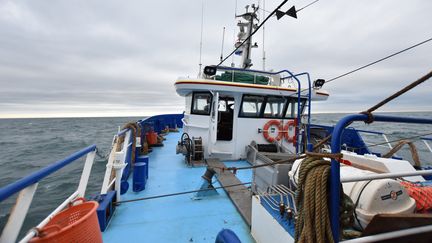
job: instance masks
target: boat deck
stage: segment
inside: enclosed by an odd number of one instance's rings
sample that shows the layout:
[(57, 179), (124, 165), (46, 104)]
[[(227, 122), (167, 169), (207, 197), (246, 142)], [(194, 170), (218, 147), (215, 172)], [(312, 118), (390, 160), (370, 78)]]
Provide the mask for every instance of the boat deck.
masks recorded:
[[(201, 200), (192, 200), (193, 194), (188, 194), (127, 203), (122, 204), (116, 208), (116, 211), (107, 229), (103, 234), (103, 242), (214, 242), (219, 231), (225, 228), (233, 230), (242, 242), (254, 242), (250, 234), (249, 228), (223, 189), (218, 189), (219, 195), (207, 197)], [(205, 167), (190, 168), (185, 165), (183, 155), (175, 155), (175, 147), (182, 133), (168, 133), (163, 147), (155, 147), (149, 155), (149, 177), (144, 191), (138, 192), (132, 192), (132, 175), (129, 181), (130, 187), (127, 193), (122, 195), (122, 200), (126, 200), (199, 189), (202, 182), (201, 176), (205, 173)], [(251, 170), (242, 170), (237, 172), (237, 177), (243, 182), (250, 182), (252, 177)], [(236, 161), (234, 162), (223, 162), (228, 166), (235, 165), (239, 167), (250, 165), (245, 161)], [(218, 181), (213, 186), (220, 186)]]

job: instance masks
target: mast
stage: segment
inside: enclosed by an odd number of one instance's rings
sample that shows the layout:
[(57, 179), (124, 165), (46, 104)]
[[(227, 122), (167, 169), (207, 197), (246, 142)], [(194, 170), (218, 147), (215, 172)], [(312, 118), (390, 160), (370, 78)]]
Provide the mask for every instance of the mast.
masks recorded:
[[(258, 6), (257, 8), (253, 3), (251, 7), (253, 9), (249, 13), (249, 5), (246, 6), (246, 13), (235, 17), (241, 17), (244, 21), (240, 20), (237, 25), (239, 26), (240, 30), (238, 34), (238, 40), (235, 45), (237, 48), (249, 35), (250, 37), (253, 31), (258, 26), (254, 23), (255, 19), (258, 23), (259, 20), (257, 16)], [(242, 68), (246, 69), (250, 68), (253, 64), (251, 58), (251, 48), (257, 47), (257, 44), (252, 45), (252, 36), (237, 50), (236, 54), (242, 56), (241, 65)]]

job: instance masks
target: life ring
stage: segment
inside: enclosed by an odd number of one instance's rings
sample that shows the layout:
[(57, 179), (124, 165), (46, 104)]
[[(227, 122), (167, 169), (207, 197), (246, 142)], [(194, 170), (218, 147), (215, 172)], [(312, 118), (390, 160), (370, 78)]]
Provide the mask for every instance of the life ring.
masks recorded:
[[(295, 144), (297, 139), (296, 119), (292, 120), (290, 120), (284, 125), (283, 130), (284, 137), (287, 141), (287, 142)], [(291, 137), (289, 133), (291, 126), (294, 131), (294, 133)]]
[[(276, 141), (280, 141), (283, 137), (282, 128), (281, 124), (279, 120), (270, 120), (264, 125), (263, 130), (263, 135), (264, 137), (267, 141), (272, 143)], [(271, 126), (276, 126), (278, 130), (278, 133), (276, 137), (274, 137), (270, 136), (269, 131), (270, 127), (273, 127)]]

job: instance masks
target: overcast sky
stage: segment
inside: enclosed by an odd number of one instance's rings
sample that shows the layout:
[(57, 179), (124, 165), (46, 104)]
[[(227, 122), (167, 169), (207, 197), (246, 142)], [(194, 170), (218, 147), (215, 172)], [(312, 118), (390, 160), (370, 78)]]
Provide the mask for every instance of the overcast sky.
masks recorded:
[[(24, 1), (0, 0), (0, 117), (93, 116), (111, 116), (146, 115), (171, 112), (182, 112), (184, 100), (175, 93), (173, 84), (178, 76), (196, 77), (198, 71), (201, 13), (201, 0), (153, 1), (92, 1), (88, 0)], [(308, 71), (313, 79), (320, 78), (328, 79), (424, 40), (432, 37), (432, 1), (321, 0), (315, 4), (298, 13), (298, 19), (285, 17), (278, 21), (274, 18), (269, 20), (265, 32), (266, 68), (275, 70), (288, 69), (294, 72)], [(432, 70), (432, 41), (413, 50), (324, 86), (331, 95), (328, 101), (314, 104), (313, 112), (358, 111), (364, 110), (400, 88)], [(235, 0), (204, 0), (203, 64), (217, 64), (220, 54), (223, 27), (226, 26), (225, 54), (231, 52), (235, 25)], [(432, 80), (382, 109), (390, 111), (413, 110), (432, 110)], [(254, 40), (259, 46), (253, 55), (254, 68), (262, 69), (262, 33), (258, 32)], [(312, 1), (288, 1), (283, 11), (294, 5), (299, 9)], [(280, 0), (266, 0), (266, 9), (271, 11), (279, 4)], [(242, 13), (245, 5), (254, 1), (238, 0), (238, 13)]]

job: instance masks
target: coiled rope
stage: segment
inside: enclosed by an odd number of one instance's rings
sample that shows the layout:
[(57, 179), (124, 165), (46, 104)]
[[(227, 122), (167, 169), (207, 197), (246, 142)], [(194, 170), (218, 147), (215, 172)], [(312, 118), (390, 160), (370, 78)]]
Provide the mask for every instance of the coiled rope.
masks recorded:
[[(132, 133), (131, 135), (132, 137), (132, 150), (131, 157), (132, 155), (131, 161), (134, 162), (136, 154), (135, 155), (136, 147), (136, 137), (139, 136), (141, 137), (141, 129), (139, 125), (138, 127), (138, 124), (134, 122), (129, 122), (123, 126), (123, 129), (130, 129)], [(126, 141), (127, 143), (129, 142), (127, 141)], [(141, 140), (142, 142), (142, 139)]]
[(299, 182), (295, 200), (298, 210), (298, 218), (295, 225), (295, 236), (296, 242), (334, 242), (329, 216), (327, 192), (328, 190), (328, 182), (330, 171), (330, 166), (331, 162), (317, 157), (308, 157), (301, 162), (299, 174)]

